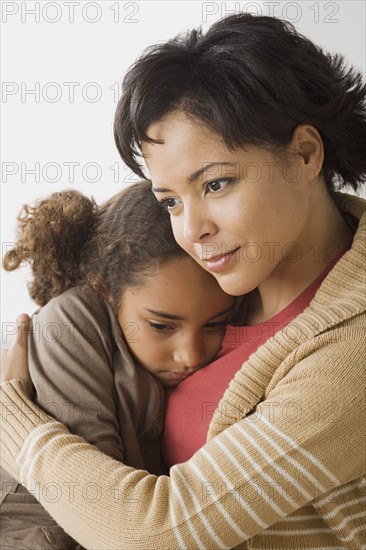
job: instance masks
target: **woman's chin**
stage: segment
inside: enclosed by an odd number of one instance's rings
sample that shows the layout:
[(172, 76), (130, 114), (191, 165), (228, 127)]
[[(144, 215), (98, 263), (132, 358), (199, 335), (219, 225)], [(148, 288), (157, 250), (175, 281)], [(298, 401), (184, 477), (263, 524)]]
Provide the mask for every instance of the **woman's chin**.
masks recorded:
[(248, 284), (248, 281), (244, 274), (237, 273), (226, 273), (214, 274), (215, 278), (223, 291), (232, 296), (241, 296), (250, 292), (258, 286), (255, 284)]

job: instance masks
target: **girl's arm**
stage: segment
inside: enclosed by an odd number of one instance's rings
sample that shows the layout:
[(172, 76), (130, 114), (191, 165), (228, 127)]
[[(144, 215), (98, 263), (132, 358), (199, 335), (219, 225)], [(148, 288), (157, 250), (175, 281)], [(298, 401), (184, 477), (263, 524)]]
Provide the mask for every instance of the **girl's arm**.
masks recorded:
[[(170, 477), (153, 475), (127, 467), (104, 455), (79, 437), (70, 434), (66, 428), (44, 413), (29, 400), (22, 382), (14, 381), (2, 385), (3, 452), (1, 458), (4, 466), (11, 467), (25, 485), (36, 493), (42, 504), (65, 530), (87, 548), (138, 550), (157, 548), (162, 550), (206, 548), (215, 549), (232, 548), (327, 492), (360, 476), (366, 471), (362, 450), (365, 446), (364, 412), (364, 340), (361, 328), (340, 329), (341, 334), (326, 333), (317, 338), (317, 351), (309, 352), (272, 390), (250, 415), (236, 422), (211, 440), (187, 462), (172, 467)], [(219, 409), (225, 414), (224, 400)]]

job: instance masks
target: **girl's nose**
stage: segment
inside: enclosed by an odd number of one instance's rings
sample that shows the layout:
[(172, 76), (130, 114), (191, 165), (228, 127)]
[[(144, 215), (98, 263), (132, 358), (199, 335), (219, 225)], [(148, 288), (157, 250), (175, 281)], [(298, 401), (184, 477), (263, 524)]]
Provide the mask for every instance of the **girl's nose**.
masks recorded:
[(203, 346), (202, 335), (187, 339), (181, 339), (179, 346), (174, 350), (173, 355), (174, 361), (179, 364), (184, 365), (184, 369), (186, 370), (195, 368), (202, 364), (204, 360)]

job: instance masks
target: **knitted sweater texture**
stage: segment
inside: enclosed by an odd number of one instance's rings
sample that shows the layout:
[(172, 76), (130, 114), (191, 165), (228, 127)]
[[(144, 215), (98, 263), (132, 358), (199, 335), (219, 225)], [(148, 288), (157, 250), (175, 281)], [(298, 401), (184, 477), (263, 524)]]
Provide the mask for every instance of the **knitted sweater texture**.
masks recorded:
[(188, 462), (171, 467), (170, 476), (157, 476), (125, 466), (100, 452), (47, 415), (32, 403), (22, 382), (14, 381), (2, 385), (2, 465), (37, 495), (42, 504), (66, 531), (88, 549), (134, 550), (217, 549), (366, 549), (366, 405), (365, 348), (366, 298), (365, 292), (366, 228), (365, 200), (340, 194), (337, 199), (338, 207), (358, 219), (359, 225), (351, 248), (328, 274), (308, 308), (255, 352), (234, 377), (217, 409), (209, 428), (208, 441)]

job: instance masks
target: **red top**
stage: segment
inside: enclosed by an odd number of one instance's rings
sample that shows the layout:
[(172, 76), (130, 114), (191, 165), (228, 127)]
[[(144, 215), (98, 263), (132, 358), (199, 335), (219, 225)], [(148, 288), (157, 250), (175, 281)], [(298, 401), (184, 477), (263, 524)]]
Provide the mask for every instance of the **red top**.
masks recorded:
[[(223, 342), (223, 348), (213, 362), (185, 380), (178, 386), (167, 391), (165, 429), (162, 439), (162, 450), (165, 463), (169, 468), (173, 465), (188, 460), (206, 441), (208, 428), (213, 415), (229, 383), (245, 361), (263, 344), (277, 332), (285, 327), (308, 306), (324, 278), (344, 253), (342, 251), (327, 267), (300, 295), (283, 310), (269, 320), (252, 326), (228, 325)], [(245, 319), (245, 304), (239, 313), (239, 321)]]

